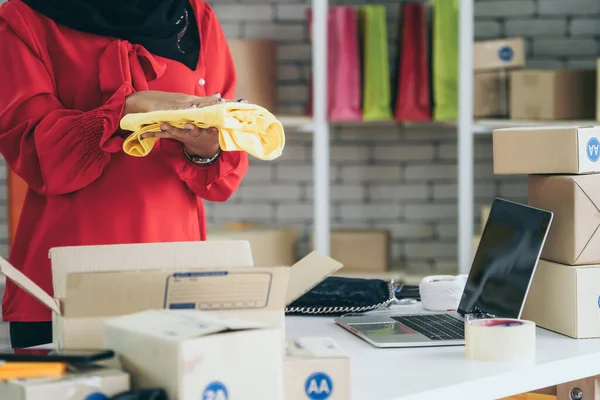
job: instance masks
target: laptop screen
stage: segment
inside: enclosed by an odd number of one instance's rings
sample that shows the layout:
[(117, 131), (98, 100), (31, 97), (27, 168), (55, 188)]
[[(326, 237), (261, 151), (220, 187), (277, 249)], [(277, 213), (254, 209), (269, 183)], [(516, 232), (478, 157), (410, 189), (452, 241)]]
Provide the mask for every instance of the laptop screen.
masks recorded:
[(484, 313), (506, 318), (519, 318), (525, 301), (526, 295), (542, 249), (552, 218), (552, 213), (496, 198), (493, 204), (473, 262), (458, 310), (461, 315), (472, 313)]

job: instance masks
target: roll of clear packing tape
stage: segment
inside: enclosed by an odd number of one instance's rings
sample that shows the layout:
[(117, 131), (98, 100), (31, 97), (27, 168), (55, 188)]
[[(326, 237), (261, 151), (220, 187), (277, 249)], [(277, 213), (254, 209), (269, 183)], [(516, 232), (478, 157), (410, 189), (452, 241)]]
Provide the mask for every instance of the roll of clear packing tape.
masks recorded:
[(525, 320), (494, 318), (492, 319), (480, 319), (466, 320), (465, 327), (465, 354), (468, 359), (483, 361), (516, 362), (531, 362), (535, 360), (536, 344), (536, 326), (534, 322)]
[(454, 311), (458, 308), (467, 279), (467, 275), (452, 276), (450, 275), (435, 275), (423, 278), (419, 286), (422, 307), (426, 310), (433, 311)]

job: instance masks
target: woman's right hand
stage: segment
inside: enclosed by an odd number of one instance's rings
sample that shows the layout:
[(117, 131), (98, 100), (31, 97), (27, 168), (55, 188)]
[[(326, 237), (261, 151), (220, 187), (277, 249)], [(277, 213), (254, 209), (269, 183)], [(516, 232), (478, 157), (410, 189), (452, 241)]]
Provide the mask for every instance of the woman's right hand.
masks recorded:
[(127, 95), (123, 116), (134, 113), (141, 113), (164, 110), (175, 110), (191, 108), (199, 108), (217, 104), (223, 101), (219, 92), (211, 96), (203, 97), (176, 93), (146, 90), (134, 93), (128, 96)]

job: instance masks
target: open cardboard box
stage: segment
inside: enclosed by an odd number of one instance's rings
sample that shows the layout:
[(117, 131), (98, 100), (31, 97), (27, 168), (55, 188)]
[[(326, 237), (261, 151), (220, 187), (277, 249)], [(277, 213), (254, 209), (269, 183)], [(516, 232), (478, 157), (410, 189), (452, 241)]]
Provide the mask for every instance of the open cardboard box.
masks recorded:
[(102, 348), (104, 343), (103, 324), (106, 318), (155, 309), (194, 309), (219, 312), (280, 328), (283, 333), (285, 307), (310, 290), (327, 277), (340, 269), (342, 264), (315, 251), (290, 267), (255, 267), (248, 241), (210, 241), (202, 242), (115, 245), (54, 248), (50, 252), (53, 275), (54, 298), (44, 291), (5, 260), (0, 258), (0, 272), (36, 298), (53, 311), (53, 347), (67, 349)]

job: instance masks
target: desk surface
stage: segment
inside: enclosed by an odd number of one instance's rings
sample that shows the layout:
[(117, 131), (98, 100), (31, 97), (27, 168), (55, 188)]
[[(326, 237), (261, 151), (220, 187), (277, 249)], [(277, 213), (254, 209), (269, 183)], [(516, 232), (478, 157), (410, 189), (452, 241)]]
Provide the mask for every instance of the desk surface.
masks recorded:
[(538, 328), (536, 361), (534, 365), (518, 366), (499, 363), (471, 361), (464, 358), (464, 347), (449, 347), (398, 349), (378, 349), (334, 324), (333, 319), (328, 317), (287, 317), (286, 322), (286, 334), (289, 338), (300, 337), (331, 337), (351, 356), (352, 384), (353, 400), (393, 400), (468, 399), (479, 400), (500, 398), (600, 374), (600, 339), (576, 340)]

